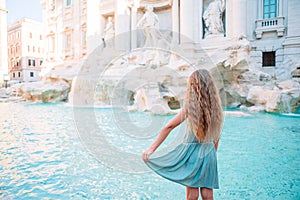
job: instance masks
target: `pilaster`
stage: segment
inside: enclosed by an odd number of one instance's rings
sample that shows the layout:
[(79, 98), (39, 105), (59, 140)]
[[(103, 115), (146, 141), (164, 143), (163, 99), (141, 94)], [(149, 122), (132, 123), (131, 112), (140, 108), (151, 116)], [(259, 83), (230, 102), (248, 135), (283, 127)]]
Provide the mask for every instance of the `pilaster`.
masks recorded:
[(246, 0), (227, 0), (226, 3), (226, 36), (230, 38), (238, 37), (242, 35), (246, 35), (246, 32), (247, 24), (245, 19), (247, 19), (247, 4)]
[(131, 24), (130, 17), (130, 10), (128, 6), (128, 1), (126, 0), (116, 0), (115, 11), (115, 44), (118, 45), (114, 47), (118, 49), (119, 50), (124, 51), (129, 50), (131, 44), (130, 27), (130, 22)]
[(87, 16), (87, 50), (88, 54), (92, 52), (95, 48), (99, 46), (101, 42), (101, 35), (100, 16), (100, 1), (89, 0), (88, 2), (87, 0), (87, 11), (88, 9)]
[(181, 43), (191, 43), (191, 41), (194, 41), (194, 32), (193, 30), (195, 27), (196, 26), (194, 16), (193, 14), (195, 10), (194, 7), (194, 1), (196, 0), (190, 0), (188, 1), (181, 1), (180, 8), (180, 18), (181, 16), (180, 23), (180, 33), (182, 37), (181, 38)]

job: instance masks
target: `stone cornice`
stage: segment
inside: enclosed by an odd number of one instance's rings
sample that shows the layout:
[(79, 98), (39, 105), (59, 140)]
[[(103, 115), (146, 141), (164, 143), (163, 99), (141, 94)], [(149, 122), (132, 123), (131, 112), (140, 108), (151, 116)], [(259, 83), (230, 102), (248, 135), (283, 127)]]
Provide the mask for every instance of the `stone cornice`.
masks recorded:
[(142, 8), (147, 6), (150, 5), (156, 10), (160, 10), (166, 8), (170, 8), (172, 6), (173, 2), (172, 0), (162, 0), (164, 1), (160, 0), (142, 0), (140, 3), (140, 7)]

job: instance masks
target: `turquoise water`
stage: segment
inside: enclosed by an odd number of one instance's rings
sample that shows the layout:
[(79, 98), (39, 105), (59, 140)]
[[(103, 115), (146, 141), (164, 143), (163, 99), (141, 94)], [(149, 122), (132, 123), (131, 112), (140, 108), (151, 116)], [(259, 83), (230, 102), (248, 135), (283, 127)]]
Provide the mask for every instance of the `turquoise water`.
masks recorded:
[[(128, 173), (108, 167), (103, 163), (83, 145), (77, 132), (73, 109), (63, 104), (0, 104), (0, 199), (173, 199), (185, 199), (185, 187), (168, 181), (151, 172), (136, 174)], [(262, 113), (256, 113), (249, 117), (226, 117), (218, 152), (220, 189), (214, 191), (215, 199), (300, 199), (300, 145), (300, 116), (279, 115)], [(139, 153), (148, 146), (153, 139), (137, 140), (131, 137), (120, 134), (120, 127), (114, 124), (112, 109), (96, 109), (95, 114), (108, 139), (121, 149)], [(147, 113), (133, 113), (129, 115), (128, 120), (140, 126), (146, 126), (149, 117)], [(173, 116), (153, 116), (163, 122)], [(176, 137), (171, 134), (169, 141)]]

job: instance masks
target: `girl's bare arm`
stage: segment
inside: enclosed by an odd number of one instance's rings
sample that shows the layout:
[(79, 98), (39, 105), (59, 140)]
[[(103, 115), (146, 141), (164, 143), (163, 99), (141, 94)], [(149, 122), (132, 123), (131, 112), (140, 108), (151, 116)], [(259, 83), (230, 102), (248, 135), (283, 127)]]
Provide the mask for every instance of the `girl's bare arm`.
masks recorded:
[(184, 109), (181, 109), (176, 115), (176, 116), (169, 121), (162, 129), (156, 139), (144, 153), (143, 151), (143, 159), (145, 162), (149, 161), (149, 157), (161, 144), (167, 137), (172, 130), (180, 124), (186, 119), (186, 113)]

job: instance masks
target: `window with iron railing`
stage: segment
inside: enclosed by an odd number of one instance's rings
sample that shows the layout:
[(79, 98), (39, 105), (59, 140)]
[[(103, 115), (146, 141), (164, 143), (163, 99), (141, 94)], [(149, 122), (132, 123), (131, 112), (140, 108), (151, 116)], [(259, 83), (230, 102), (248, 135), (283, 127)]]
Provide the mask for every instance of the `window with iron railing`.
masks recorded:
[(28, 66), (35, 66), (35, 60), (33, 59), (28, 59)]

